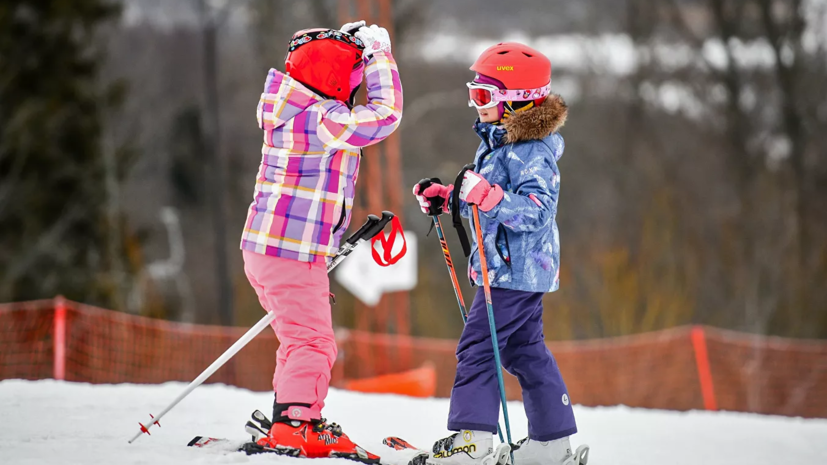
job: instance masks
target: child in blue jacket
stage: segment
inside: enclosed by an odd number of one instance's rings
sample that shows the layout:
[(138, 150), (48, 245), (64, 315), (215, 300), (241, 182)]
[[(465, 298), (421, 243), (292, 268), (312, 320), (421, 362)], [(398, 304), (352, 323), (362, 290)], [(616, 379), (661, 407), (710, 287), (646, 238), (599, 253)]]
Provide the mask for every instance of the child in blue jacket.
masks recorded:
[[(478, 205), (503, 368), (518, 378), (522, 388), (525, 409), (529, 422), (529, 435), (514, 447), (515, 465), (577, 465), (587, 463), (588, 445), (572, 452), (569, 437), (577, 431), (569, 396), (556, 362), (544, 342), (542, 297), (559, 288), (560, 242), (555, 220), (560, 184), (560, 175), (557, 163), (564, 150), (564, 139), (557, 132), (567, 118), (567, 107), (561, 96), (550, 94), (551, 62), (540, 52), (519, 43), (500, 43), (486, 50), (470, 69), (478, 74), (469, 84), (469, 105), (475, 107), (480, 117), (473, 127), (482, 140), (474, 160), (476, 172), (467, 171), (459, 191), (461, 214), (471, 219), (470, 204)], [(437, 441), (425, 461), (433, 465), (475, 465), (490, 462), (499, 414), (499, 396), (497, 379), (481, 273), (479, 247), (475, 240), (469, 260), (469, 278), (478, 289), (457, 349), (458, 366), (451, 398), (448, 429), (459, 432)], [(454, 186), (432, 184), (420, 193), (418, 184), (413, 191), (426, 214), (431, 204), (428, 199), (440, 198), (441, 211), (448, 211)]]

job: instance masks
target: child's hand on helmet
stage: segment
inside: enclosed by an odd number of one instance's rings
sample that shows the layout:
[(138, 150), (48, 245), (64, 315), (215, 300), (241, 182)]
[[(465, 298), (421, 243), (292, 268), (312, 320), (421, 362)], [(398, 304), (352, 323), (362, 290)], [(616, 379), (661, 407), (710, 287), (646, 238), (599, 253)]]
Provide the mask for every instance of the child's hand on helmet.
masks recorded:
[(365, 57), (369, 57), (379, 51), (387, 53), (391, 53), (391, 46), (389, 34), (386, 29), (375, 25), (368, 27), (361, 27), (354, 35), (365, 43), (365, 48), (362, 55)]
[(498, 185), (492, 185), (483, 177), (477, 173), (472, 171), (466, 171), (463, 180), (460, 190), (459, 198), (467, 203), (478, 205), (481, 210), (488, 212), (498, 205), (504, 196), (502, 188)]
[(343, 25), (340, 29), (340, 31), (352, 35), (356, 32), (362, 27), (366, 26), (366, 22), (363, 20), (359, 20), (361, 21), (347, 23)]
[[(413, 189), (413, 193), (416, 197), (422, 212), (431, 215), (439, 215), (443, 213), (450, 213), (450, 195), (454, 185), (445, 186), (430, 179), (424, 179), (416, 184)], [(423, 190), (421, 186), (427, 186)], [(436, 202), (436, 206), (431, 202)]]

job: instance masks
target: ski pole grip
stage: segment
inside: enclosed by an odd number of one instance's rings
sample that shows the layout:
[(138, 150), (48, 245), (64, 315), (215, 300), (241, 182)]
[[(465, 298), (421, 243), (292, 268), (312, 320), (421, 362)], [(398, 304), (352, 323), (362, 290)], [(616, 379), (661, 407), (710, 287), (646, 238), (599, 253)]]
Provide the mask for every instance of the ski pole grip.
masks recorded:
[[(459, 172), (454, 184), (455, 187), (453, 191), (453, 195), (451, 201), (451, 209), (455, 212), (459, 210), (460, 204), (460, 193), (465, 173), (468, 171), (473, 171), (475, 168), (475, 164), (467, 164)], [(457, 216), (456, 214), (453, 216)]]
[[(367, 235), (368, 231), (376, 225), (380, 221), (381, 221), (379, 217), (373, 214), (369, 214), (365, 223), (352, 235), (346, 240), (346, 243), (354, 245), (361, 239)], [(368, 239), (373, 236), (367, 236), (366, 238)]]
[(382, 218), (368, 230), (365, 234), (363, 238), (367, 240), (372, 238), (381, 232), (384, 228), (395, 216), (392, 212), (388, 211), (382, 211)]
[[(429, 216), (437, 216), (443, 213), (443, 205), (445, 201), (442, 197), (434, 196), (425, 198), (430, 202), (428, 213)], [(418, 183), (419, 187), (418, 193), (424, 193), (425, 190), (433, 184), (443, 184), (439, 178), (425, 178)]]

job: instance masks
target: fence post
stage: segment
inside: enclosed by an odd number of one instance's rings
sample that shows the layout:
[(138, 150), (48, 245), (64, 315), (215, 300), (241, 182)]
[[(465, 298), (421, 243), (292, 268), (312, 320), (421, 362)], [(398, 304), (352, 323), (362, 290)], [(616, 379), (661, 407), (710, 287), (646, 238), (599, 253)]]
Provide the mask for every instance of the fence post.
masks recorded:
[(697, 325), (692, 327), (691, 332), (691, 339), (697, 367), (704, 406), (705, 410), (717, 411), (717, 404), (714, 391), (713, 379), (711, 373), (706, 341), (705, 331), (703, 326)]
[(54, 359), (53, 362), (53, 378), (57, 380), (65, 380), (65, 374), (66, 322), (66, 304), (63, 296), (57, 296), (54, 300), (54, 323), (53, 346)]

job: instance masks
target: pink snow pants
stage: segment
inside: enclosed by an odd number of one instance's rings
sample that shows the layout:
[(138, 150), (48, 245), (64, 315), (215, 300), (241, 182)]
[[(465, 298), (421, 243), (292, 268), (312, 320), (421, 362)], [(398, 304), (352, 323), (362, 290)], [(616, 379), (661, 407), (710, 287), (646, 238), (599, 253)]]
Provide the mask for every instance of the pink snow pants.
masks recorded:
[(310, 404), (310, 408), (291, 408), (291, 417), (304, 420), (319, 419), (328, 390), (332, 367), (337, 357), (337, 351), (332, 324), (329, 296), (329, 281), (325, 262), (309, 263), (243, 251), (246, 274), (264, 309), (277, 315), (272, 326), (280, 343), (273, 383), (279, 404)]

